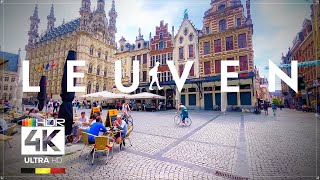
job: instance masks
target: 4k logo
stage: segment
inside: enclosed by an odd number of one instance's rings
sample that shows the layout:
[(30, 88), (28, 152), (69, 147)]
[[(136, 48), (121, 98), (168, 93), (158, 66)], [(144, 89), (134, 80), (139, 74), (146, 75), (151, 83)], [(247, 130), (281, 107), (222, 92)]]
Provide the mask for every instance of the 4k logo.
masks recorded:
[(24, 155), (64, 155), (65, 153), (65, 128), (63, 127), (44, 127), (39, 126), (37, 127), (22, 127), (21, 132), (21, 154)]

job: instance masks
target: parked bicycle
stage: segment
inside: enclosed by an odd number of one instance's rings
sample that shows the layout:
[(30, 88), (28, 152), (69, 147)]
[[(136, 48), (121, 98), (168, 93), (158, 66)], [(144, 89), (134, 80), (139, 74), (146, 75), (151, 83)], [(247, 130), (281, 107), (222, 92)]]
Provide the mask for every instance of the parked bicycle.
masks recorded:
[(174, 117), (174, 122), (177, 126), (178, 125), (182, 124), (186, 126), (190, 126), (192, 123), (192, 121), (190, 117), (184, 119), (184, 122), (183, 122), (181, 117), (179, 113), (176, 113)]

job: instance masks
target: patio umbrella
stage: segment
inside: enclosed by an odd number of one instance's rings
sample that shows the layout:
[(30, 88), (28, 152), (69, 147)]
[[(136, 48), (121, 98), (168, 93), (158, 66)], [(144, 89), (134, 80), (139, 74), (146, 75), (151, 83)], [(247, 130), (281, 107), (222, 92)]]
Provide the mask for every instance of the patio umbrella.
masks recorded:
[(141, 93), (128, 96), (127, 99), (167, 99), (163, 96), (162, 96), (146, 92)]
[[(76, 60), (77, 58), (76, 52), (71, 50), (68, 53), (67, 59), (64, 66), (64, 70), (62, 79), (61, 84), (61, 93), (60, 95), (62, 100), (62, 104), (60, 106), (59, 110), (58, 117), (61, 118), (65, 119), (65, 133), (66, 135), (70, 135), (72, 131), (73, 115), (73, 109), (72, 102), (75, 96), (75, 92), (67, 92), (67, 61)], [(73, 81), (74, 85), (76, 84), (76, 80)]]
[(44, 107), (45, 101), (47, 97), (46, 90), (47, 83), (46, 80), (46, 76), (41, 76), (40, 82), (39, 87), (40, 85), (40, 92), (38, 92), (37, 98), (39, 102), (38, 105), (39, 112), (40, 111), (42, 111)]

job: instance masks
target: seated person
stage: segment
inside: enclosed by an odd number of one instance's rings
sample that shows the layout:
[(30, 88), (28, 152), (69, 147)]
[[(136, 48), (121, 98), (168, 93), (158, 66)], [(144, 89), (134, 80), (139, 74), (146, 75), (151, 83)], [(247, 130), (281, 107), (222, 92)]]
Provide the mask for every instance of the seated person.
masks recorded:
[[(128, 129), (127, 130), (127, 125), (125, 121), (122, 118), (121, 120), (121, 115), (118, 115), (116, 121), (115, 120), (114, 125), (117, 129), (122, 130), (124, 131), (120, 133), (121, 132), (117, 132), (117, 134), (115, 136), (115, 140), (117, 144), (120, 144), (123, 139), (124, 141), (125, 136), (126, 137)], [(121, 137), (120, 135), (121, 133)]]
[(91, 135), (93, 135), (98, 136), (100, 132), (107, 132), (107, 130), (103, 124), (102, 125), (102, 120), (100, 116), (97, 116), (96, 118), (96, 122), (91, 125), (89, 132), (89, 134), (92, 134), (88, 136), (88, 140), (90, 144), (94, 144), (95, 142), (94, 136)]
[(81, 116), (75, 121), (74, 122), (73, 130), (72, 131), (72, 135), (75, 135), (76, 137), (79, 127), (86, 126), (87, 126), (87, 119), (85, 115), (85, 112), (81, 112)]
[[(88, 121), (87, 122), (87, 118), (85, 122), (82, 122), (81, 126), (79, 126), (79, 128), (77, 129), (76, 138), (72, 141), (75, 143), (77, 143), (81, 138), (81, 133), (82, 131), (85, 132), (89, 133), (90, 127), (96, 120), (97, 115), (95, 112), (92, 117), (93, 118)], [(81, 112), (81, 117), (84, 116), (86, 115), (84, 114), (83, 116)], [(73, 135), (75, 135), (74, 133)]]
[(45, 118), (46, 117), (39, 113), (40, 112), (36, 109), (31, 109), (29, 112), (29, 116), (33, 117), (40, 120), (44, 120)]

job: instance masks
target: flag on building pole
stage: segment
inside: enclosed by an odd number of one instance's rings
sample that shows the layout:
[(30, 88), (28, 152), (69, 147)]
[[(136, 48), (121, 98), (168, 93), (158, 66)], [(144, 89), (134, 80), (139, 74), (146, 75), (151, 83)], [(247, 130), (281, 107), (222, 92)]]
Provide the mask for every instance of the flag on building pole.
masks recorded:
[(50, 66), (50, 64), (48, 62), (45, 68), (47, 70), (49, 70)]
[(43, 66), (39, 64), (38, 67), (38, 72), (41, 72), (43, 70)]
[(55, 66), (54, 60), (51, 65), (51, 68), (54, 68)]

